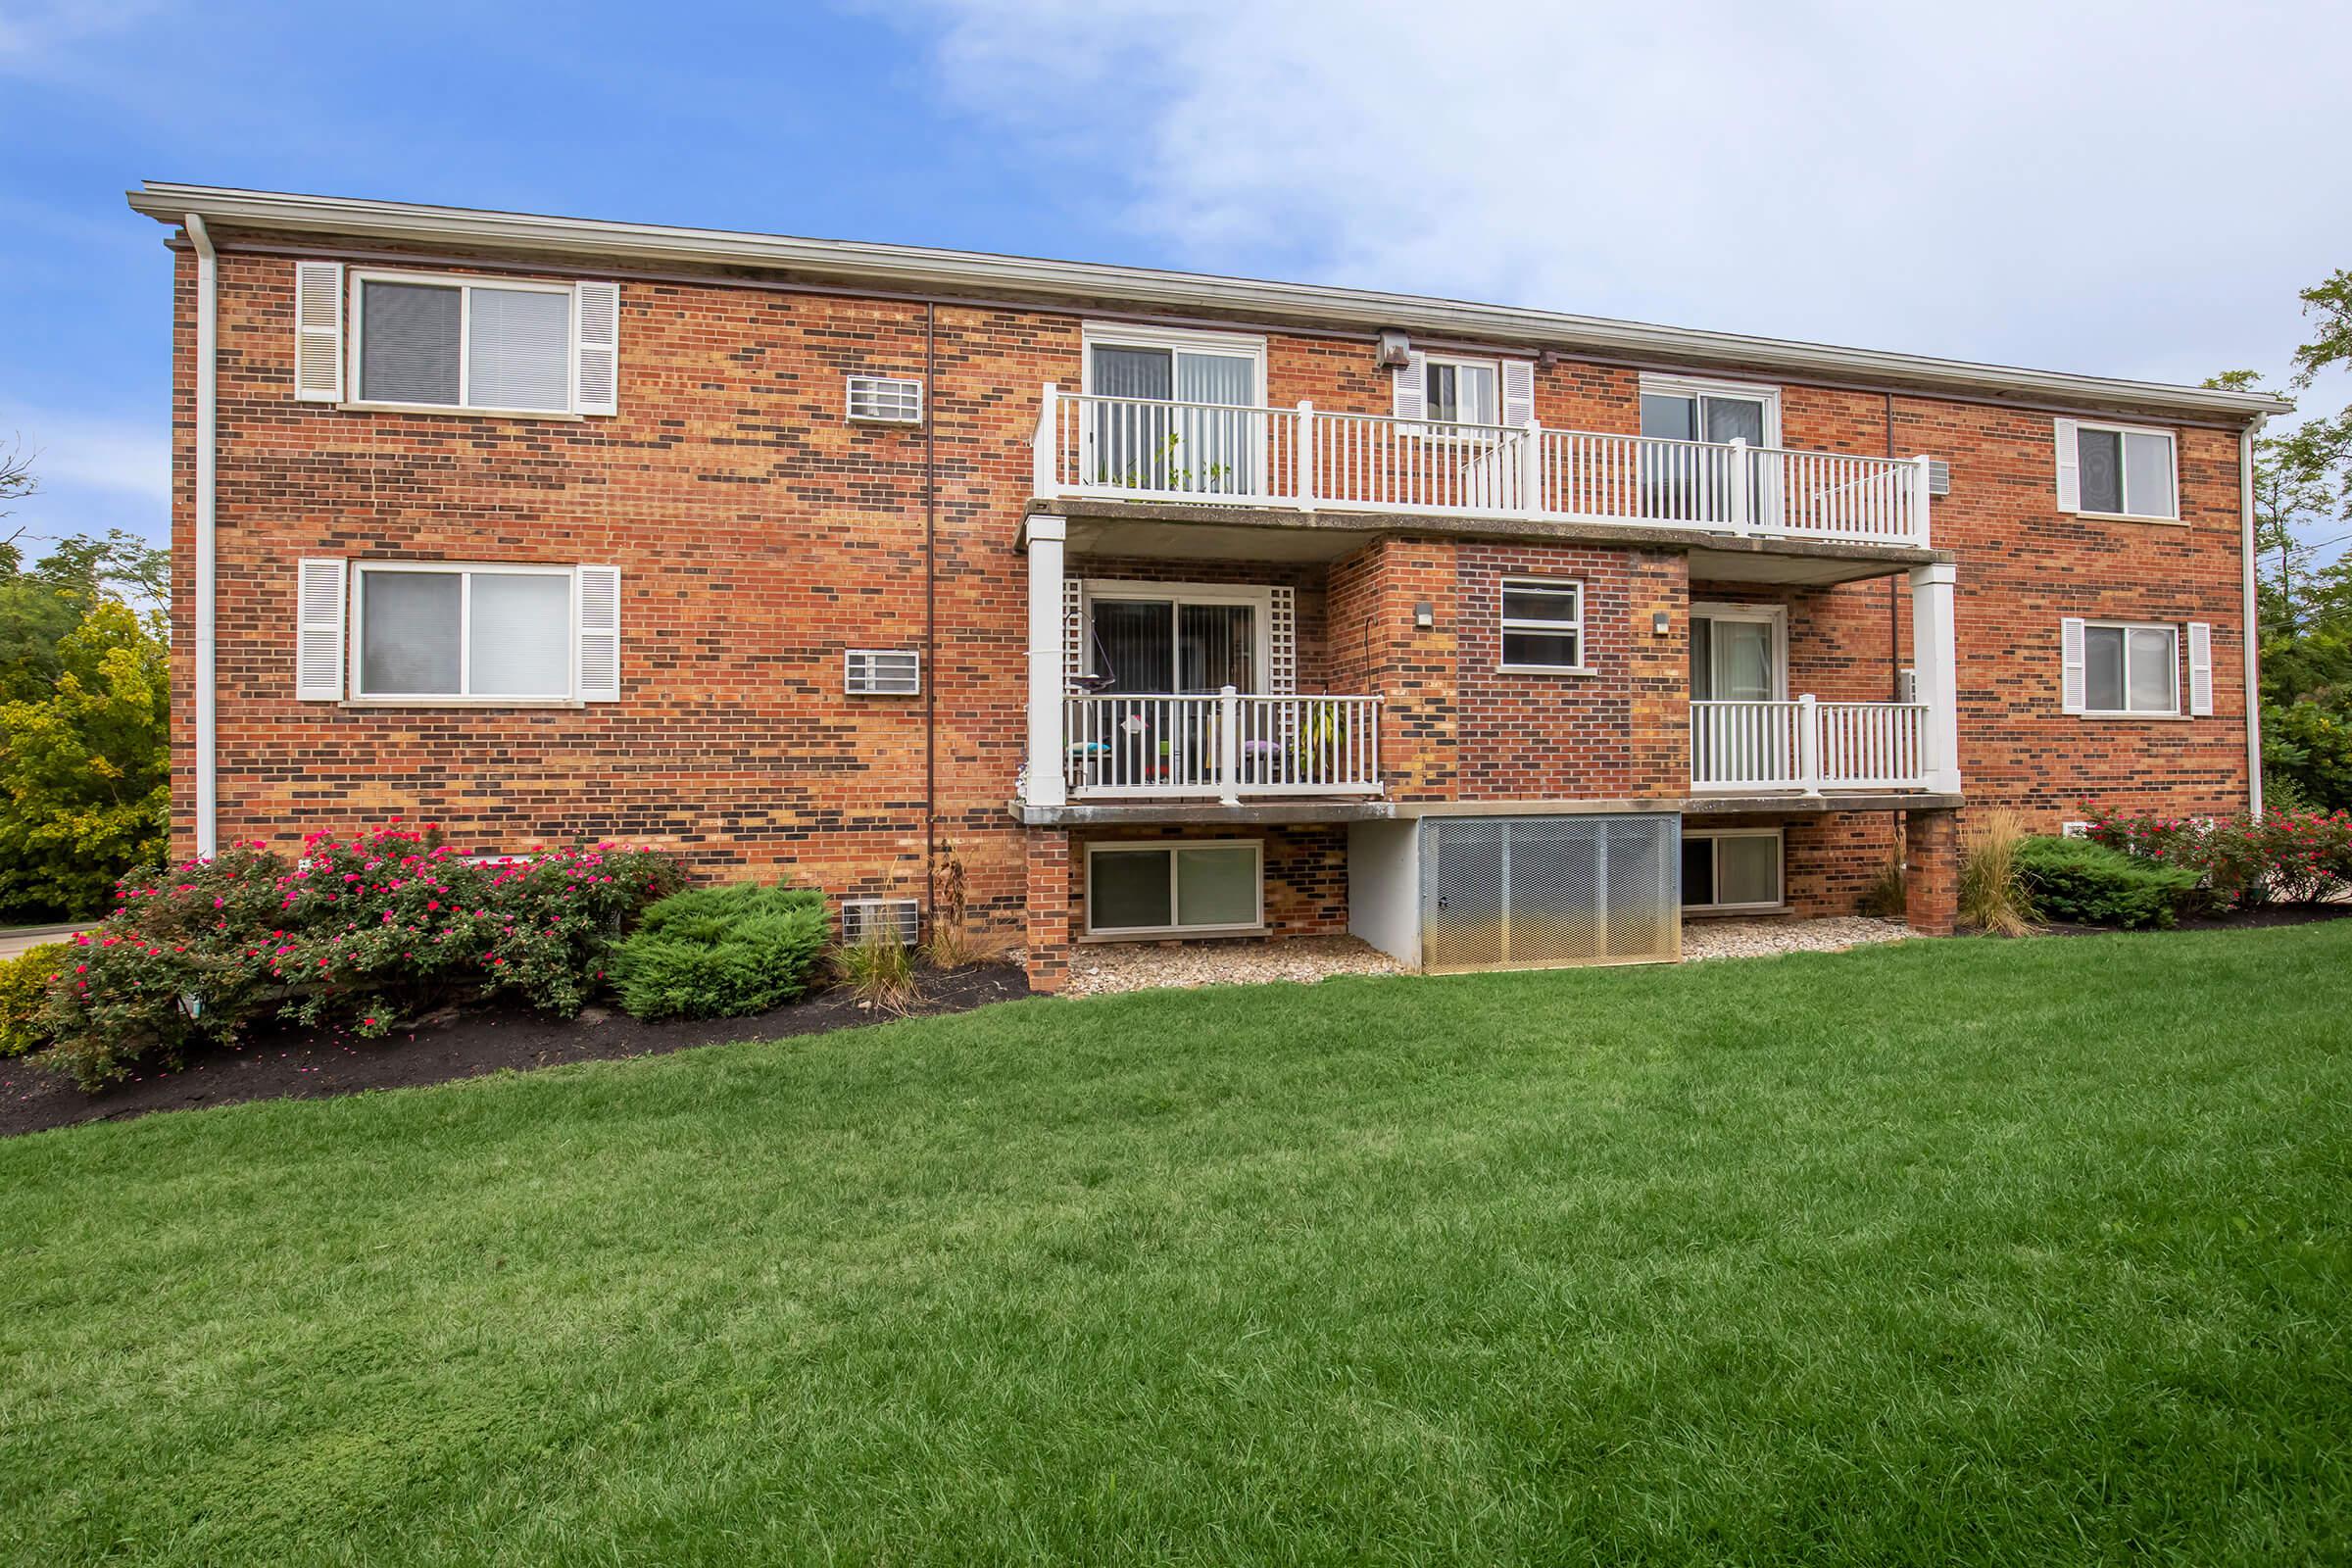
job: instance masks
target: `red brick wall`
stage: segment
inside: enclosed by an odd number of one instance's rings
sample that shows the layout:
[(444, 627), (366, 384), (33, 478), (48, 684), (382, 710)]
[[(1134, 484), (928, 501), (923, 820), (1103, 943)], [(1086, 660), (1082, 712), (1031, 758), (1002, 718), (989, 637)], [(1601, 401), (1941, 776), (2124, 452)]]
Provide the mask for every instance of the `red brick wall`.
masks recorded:
[[(292, 400), (292, 257), (224, 251), (220, 265), (220, 738), (221, 836), (280, 838), (393, 814), (437, 821), (483, 850), (584, 835), (669, 842), (708, 866), (788, 872), (836, 894), (924, 891), (924, 702), (842, 695), (841, 649), (924, 641), (924, 434), (842, 419), (844, 372), (926, 373), (923, 306), (710, 283), (623, 281), (619, 416), (578, 420), (360, 413)], [(1958, 553), (1963, 758), (1971, 803), (2016, 804), (2047, 826), (2085, 798), (2196, 811), (2236, 808), (2246, 797), (2234, 434), (2181, 429), (2182, 526), (2089, 522), (2055, 512), (2049, 414), (1788, 385), (1783, 429), (1789, 445), (1938, 456), (1952, 464), (1953, 495), (1935, 504), (1936, 542)], [(1395, 794), (1420, 800), (1675, 793), (1683, 785), (1685, 585), (1676, 556), (1406, 538), (1382, 539), (1324, 570), (1154, 563), (1173, 578), (1291, 581), (1300, 589), (1302, 686), (1387, 693), (1383, 756)], [(1025, 567), (1011, 544), (1028, 492), (1038, 386), (1080, 384), (1080, 312), (942, 304), (933, 321), (937, 645), (927, 672), (937, 710), (933, 829), (964, 858), (978, 922), (1022, 933), (1032, 845), (1005, 810), (1023, 750)], [(623, 700), (582, 709), (367, 709), (293, 701), (293, 563), (305, 554), (619, 565), (623, 573)], [(2217, 715), (2197, 720), (2082, 720), (2058, 713), (2058, 623), (2073, 613), (2211, 622)], [(1885, 696), (1887, 657), (1908, 657), (1909, 605), (1883, 580), (1788, 595), (1798, 682), (1825, 695)], [(1588, 621), (1601, 674), (1579, 682), (1496, 674), (1491, 596), (1501, 573), (1573, 568), (1594, 585)], [(1382, 413), (1390, 388), (1366, 342), (1273, 334), (1267, 343), (1271, 400)], [(1637, 374), (1626, 368), (1560, 362), (1538, 371), (1538, 415), (1553, 427), (1638, 429)], [(175, 272), (175, 572), (192, 582), (194, 261), (183, 250)], [(191, 725), (175, 725), (177, 845), (192, 840)], [(193, 604), (175, 607), (175, 702), (189, 710)], [(1670, 638), (1647, 635), (1653, 606), (1675, 616)], [(1140, 564), (1077, 564), (1111, 575)]]

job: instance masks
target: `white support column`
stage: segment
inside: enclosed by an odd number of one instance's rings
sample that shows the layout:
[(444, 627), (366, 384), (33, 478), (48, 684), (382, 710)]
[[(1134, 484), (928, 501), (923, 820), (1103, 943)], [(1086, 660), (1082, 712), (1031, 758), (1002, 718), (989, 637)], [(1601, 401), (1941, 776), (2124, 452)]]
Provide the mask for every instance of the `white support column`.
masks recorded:
[(1751, 527), (1751, 503), (1749, 492), (1748, 445), (1744, 437), (1734, 436), (1729, 443), (1727, 487), (1730, 530), (1736, 534), (1745, 535)]
[(1299, 510), (1314, 511), (1316, 504), (1317, 463), (1314, 408), (1310, 399), (1298, 402), (1298, 412), (1293, 453), (1296, 466), (1295, 494)]
[(1928, 707), (1923, 739), (1923, 760), (1928, 788), (1939, 793), (1957, 793), (1962, 789), (1958, 734), (1955, 601), (1956, 565), (1939, 563), (1912, 567), (1909, 576), (1912, 603), (1914, 658), (1919, 700)]
[(1521, 439), (1518, 511), (1525, 515), (1534, 516), (1543, 513), (1543, 430), (1540, 420), (1531, 416), (1523, 428)]
[(1061, 415), (1057, 385), (1049, 381), (1043, 387), (1039, 419), (1033, 442), (1033, 495), (1043, 498), (1058, 494), (1058, 474)]
[(1227, 806), (1239, 806), (1240, 760), (1240, 703), (1236, 687), (1228, 684), (1221, 687), (1219, 695), (1216, 751), (1220, 803)]
[(1063, 631), (1066, 520), (1058, 515), (1032, 514), (1025, 520), (1028, 557), (1028, 759), (1024, 804), (1033, 807), (1058, 807), (1067, 803), (1063, 726), (1065, 691)]
[(1822, 794), (1821, 775), (1819, 714), (1815, 694), (1805, 693), (1796, 698), (1798, 724), (1797, 736), (1798, 758), (1798, 780), (1801, 788), (1809, 797)]
[(1911, 458), (1912, 471), (1909, 476), (1912, 498), (1909, 537), (1908, 542), (1922, 548), (1929, 546), (1932, 500), (1932, 460), (1925, 455)]

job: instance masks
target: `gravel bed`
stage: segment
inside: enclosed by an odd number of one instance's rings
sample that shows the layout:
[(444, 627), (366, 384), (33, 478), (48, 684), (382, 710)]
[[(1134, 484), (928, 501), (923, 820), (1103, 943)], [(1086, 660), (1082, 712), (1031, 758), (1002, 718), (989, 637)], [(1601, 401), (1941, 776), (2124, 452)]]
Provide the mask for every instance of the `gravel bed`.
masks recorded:
[(1074, 952), (1063, 995), (1077, 997), (1162, 988), (1274, 982), (1311, 983), (1342, 974), (1377, 975), (1406, 972), (1393, 957), (1352, 937), (1316, 937), (1268, 942), (1245, 941), (1185, 944), (1125, 944), (1078, 947)]
[(1798, 952), (1837, 952), (1859, 946), (1901, 940), (1912, 934), (1901, 921), (1862, 916), (1840, 916), (1803, 919), (1712, 919), (1685, 921), (1683, 928), (1683, 955), (1685, 961), (1719, 958), (1764, 956)]

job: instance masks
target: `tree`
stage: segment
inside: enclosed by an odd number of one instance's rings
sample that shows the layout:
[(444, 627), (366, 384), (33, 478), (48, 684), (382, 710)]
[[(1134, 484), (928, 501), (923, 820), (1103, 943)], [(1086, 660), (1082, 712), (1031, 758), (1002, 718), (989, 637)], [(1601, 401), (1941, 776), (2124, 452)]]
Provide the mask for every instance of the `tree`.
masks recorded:
[[(107, 911), (115, 879), (165, 855), (169, 800), (168, 553), (121, 531), (65, 539), (29, 569), (24, 563), (25, 536), (21, 530), (0, 540), (0, 921), (82, 917)], [(0, 504), (29, 496), (36, 488), (28, 464), (13, 450), (0, 457)]]

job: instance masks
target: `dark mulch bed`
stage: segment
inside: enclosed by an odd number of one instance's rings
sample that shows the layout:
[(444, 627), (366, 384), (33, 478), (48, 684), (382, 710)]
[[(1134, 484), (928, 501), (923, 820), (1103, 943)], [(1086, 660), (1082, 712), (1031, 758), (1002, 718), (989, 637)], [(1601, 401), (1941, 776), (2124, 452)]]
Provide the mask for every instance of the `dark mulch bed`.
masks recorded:
[[(2295, 925), (2352, 917), (2352, 903), (2335, 902), (2328, 903), (2274, 904), (2224, 916), (2196, 916), (2180, 920), (2174, 930), (2235, 930)], [(2050, 934), (2067, 936), (2108, 934), (2113, 927), (2053, 923), (2043, 928)]]
[[(508, 1005), (464, 1011), (380, 1040), (360, 1040), (325, 1030), (290, 1030), (256, 1036), (240, 1049), (200, 1051), (178, 1072), (154, 1073), (95, 1094), (86, 1094), (63, 1077), (24, 1061), (0, 1062), (0, 1136), (165, 1111), (280, 1098), (326, 1098), (371, 1090), (434, 1084), (508, 1069), (526, 1070), (568, 1062), (645, 1056), (724, 1042), (776, 1040), (878, 1022), (848, 991), (836, 989), (759, 1016), (648, 1024), (610, 1008), (591, 1008), (576, 1019), (560, 1021)], [(909, 1010), (914, 1015), (950, 1013), (1030, 995), (1024, 972), (1017, 967), (991, 963), (918, 972), (922, 1000)]]

